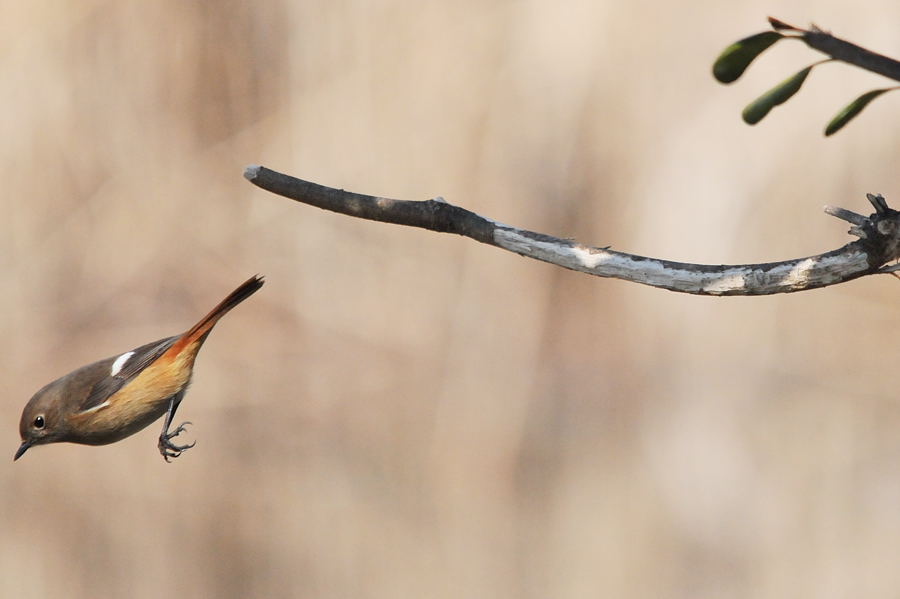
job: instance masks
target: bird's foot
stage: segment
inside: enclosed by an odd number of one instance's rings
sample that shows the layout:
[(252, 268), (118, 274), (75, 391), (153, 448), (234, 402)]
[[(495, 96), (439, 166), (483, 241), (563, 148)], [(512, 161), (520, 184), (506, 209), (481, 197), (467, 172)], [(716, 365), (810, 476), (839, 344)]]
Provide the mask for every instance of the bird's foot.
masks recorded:
[(186, 430), (184, 426), (192, 424), (191, 422), (184, 422), (172, 431), (162, 433), (159, 438), (158, 445), (159, 450), (166, 462), (170, 462), (171, 459), (179, 457), (181, 453), (194, 446), (196, 442), (183, 445), (177, 445), (170, 440)]

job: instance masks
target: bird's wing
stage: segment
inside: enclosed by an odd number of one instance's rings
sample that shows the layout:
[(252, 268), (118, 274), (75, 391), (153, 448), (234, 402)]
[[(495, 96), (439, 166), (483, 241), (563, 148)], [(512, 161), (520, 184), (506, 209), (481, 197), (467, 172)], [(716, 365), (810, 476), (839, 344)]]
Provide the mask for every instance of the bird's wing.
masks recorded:
[(109, 358), (96, 364), (108, 364), (108, 375), (100, 379), (93, 387), (81, 403), (79, 411), (85, 411), (99, 407), (110, 397), (164, 353), (181, 336), (178, 335), (147, 344), (114, 358)]

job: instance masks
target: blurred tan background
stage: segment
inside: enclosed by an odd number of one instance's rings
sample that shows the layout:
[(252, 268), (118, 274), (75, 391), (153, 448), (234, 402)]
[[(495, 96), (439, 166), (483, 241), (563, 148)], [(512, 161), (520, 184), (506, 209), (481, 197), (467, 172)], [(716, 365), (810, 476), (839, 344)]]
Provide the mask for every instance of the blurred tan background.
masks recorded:
[[(241, 178), (244, 165), (257, 163), (328, 185), (404, 199), (444, 198), (502, 222), (639, 254), (704, 263), (762, 262), (818, 253), (847, 243), (846, 225), (820, 212), (825, 203), (869, 213), (865, 192), (880, 192), (900, 206), (898, 99), (886, 95), (832, 139), (821, 137), (823, 126), (842, 105), (885, 80), (847, 66), (827, 65), (813, 72), (802, 92), (753, 129), (739, 120), (744, 104), (819, 56), (799, 44), (776, 45), (734, 86), (720, 86), (710, 76), (711, 61), (731, 41), (765, 29), (767, 13), (802, 26), (812, 21), (873, 50), (900, 56), (900, 3), (803, 2), (784, 9), (752, 2), (189, 2), (12, 2), (0, 1), (0, 264), (5, 275), (0, 323), (6, 465), (0, 475), (0, 597), (580, 598), (585, 597), (895, 597), (900, 583), (900, 402), (896, 380), (899, 283), (887, 276), (814, 292), (767, 298), (702, 299), (569, 272), (456, 237), (351, 219), (297, 204), (257, 189)], [(171, 465), (156, 450), (157, 424), (113, 447), (39, 446), (13, 465), (20, 411), (35, 389), (78, 366), (185, 329), (249, 275), (265, 273), (268, 285), (221, 323), (199, 357), (193, 387), (177, 416), (195, 423), (188, 435), (198, 445)]]

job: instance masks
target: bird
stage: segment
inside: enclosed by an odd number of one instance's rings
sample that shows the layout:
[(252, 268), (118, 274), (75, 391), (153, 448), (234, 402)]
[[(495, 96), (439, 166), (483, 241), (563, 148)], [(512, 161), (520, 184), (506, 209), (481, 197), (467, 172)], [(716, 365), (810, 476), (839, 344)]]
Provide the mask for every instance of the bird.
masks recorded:
[(184, 333), (149, 343), (118, 355), (89, 364), (59, 378), (37, 391), (24, 407), (19, 425), (21, 444), (13, 457), (15, 462), (32, 446), (63, 442), (91, 445), (105, 445), (121, 440), (141, 430), (159, 418), (165, 416), (158, 442), (158, 450), (167, 463), (196, 444), (177, 444), (173, 441), (191, 422), (184, 422), (170, 430), (173, 418), (190, 384), (196, 356), (212, 329), (223, 316), (262, 287), (265, 279), (257, 274), (240, 285), (198, 322)]

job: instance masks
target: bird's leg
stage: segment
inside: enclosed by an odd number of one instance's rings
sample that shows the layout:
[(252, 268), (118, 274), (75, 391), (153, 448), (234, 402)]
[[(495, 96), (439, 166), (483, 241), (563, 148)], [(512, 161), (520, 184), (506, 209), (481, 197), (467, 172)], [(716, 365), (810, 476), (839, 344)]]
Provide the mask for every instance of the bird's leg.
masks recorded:
[(191, 422), (184, 422), (171, 431), (169, 429), (172, 420), (184, 394), (184, 390), (170, 397), (168, 408), (158, 443), (158, 447), (161, 454), (167, 462), (171, 462), (170, 458), (176, 458), (180, 456), (182, 452), (194, 446), (195, 442), (190, 444), (180, 445), (174, 444), (171, 440), (185, 430), (185, 426), (191, 424)]

